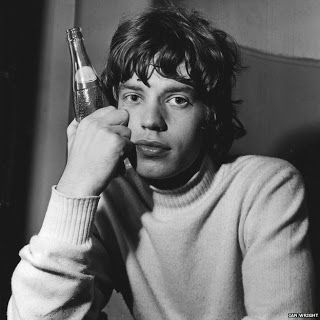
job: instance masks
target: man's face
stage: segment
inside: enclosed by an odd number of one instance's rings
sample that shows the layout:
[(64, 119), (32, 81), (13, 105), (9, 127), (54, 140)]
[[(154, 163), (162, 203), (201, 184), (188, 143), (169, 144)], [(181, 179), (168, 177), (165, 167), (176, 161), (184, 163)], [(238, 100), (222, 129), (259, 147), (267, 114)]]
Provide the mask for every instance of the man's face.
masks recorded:
[(150, 87), (144, 85), (142, 81), (138, 79), (136, 75), (124, 83), (120, 85), (118, 96), (118, 108), (127, 110), (129, 114), (129, 121), (128, 126), (132, 131), (131, 141), (136, 145), (137, 165), (136, 169), (139, 175), (148, 179), (162, 179), (171, 178), (181, 173), (191, 166), (198, 156), (201, 149), (203, 140), (201, 127), (205, 114), (205, 107), (201, 102), (196, 100), (194, 91), (192, 87), (172, 79), (164, 78), (154, 70), (148, 81)]

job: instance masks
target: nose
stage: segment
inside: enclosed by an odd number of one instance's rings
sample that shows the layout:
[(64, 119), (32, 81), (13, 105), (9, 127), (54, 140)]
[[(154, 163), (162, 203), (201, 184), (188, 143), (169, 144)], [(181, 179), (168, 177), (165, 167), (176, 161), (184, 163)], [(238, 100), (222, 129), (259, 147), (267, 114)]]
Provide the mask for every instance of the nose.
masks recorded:
[(164, 116), (165, 116), (163, 108), (161, 104), (157, 101), (152, 101), (154, 102), (149, 102), (142, 111), (141, 120), (141, 128), (156, 131), (164, 131), (167, 129), (167, 125)]

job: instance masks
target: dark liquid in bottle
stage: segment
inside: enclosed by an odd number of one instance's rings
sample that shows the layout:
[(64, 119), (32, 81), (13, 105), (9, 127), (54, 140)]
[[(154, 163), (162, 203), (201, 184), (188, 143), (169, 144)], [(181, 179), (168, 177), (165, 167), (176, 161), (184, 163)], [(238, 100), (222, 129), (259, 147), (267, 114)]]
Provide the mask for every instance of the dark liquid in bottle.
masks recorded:
[(94, 86), (94, 87), (77, 90), (75, 96), (75, 107), (76, 121), (80, 121), (88, 115), (100, 108), (103, 107), (104, 103), (102, 94), (101, 89), (99, 86)]

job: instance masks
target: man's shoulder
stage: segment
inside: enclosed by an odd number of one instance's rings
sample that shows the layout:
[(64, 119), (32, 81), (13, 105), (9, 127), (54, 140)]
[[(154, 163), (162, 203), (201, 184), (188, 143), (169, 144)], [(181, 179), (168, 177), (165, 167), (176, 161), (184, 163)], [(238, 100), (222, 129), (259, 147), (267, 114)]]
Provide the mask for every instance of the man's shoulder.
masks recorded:
[(274, 157), (258, 155), (244, 155), (240, 156), (231, 156), (222, 164), (228, 166), (233, 169), (249, 169), (253, 170), (257, 168), (279, 168), (277, 169), (284, 168), (289, 168), (293, 170), (297, 170), (291, 163), (283, 159), (278, 158)]
[(299, 172), (289, 161), (273, 157), (254, 155), (246, 155), (242, 156), (234, 157), (223, 163), (220, 169), (223, 173), (224, 177), (228, 177), (239, 181), (244, 187), (245, 185), (249, 186), (253, 184), (258, 185), (266, 183), (272, 180), (280, 180), (297, 179), (303, 181)]

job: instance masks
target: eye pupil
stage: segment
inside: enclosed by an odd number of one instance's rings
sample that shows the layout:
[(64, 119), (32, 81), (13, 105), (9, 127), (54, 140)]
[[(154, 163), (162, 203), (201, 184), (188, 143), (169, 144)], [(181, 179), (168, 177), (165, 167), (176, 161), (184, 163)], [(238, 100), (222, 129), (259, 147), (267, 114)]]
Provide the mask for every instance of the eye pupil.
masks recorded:
[(180, 104), (185, 102), (185, 99), (184, 99), (180, 97), (176, 97), (175, 99), (177, 104)]

